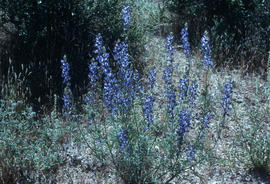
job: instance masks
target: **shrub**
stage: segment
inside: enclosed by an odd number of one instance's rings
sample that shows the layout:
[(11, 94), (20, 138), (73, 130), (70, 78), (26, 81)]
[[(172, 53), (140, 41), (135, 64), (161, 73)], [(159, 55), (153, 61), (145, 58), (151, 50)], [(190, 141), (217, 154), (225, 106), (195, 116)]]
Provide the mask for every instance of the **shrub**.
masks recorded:
[(236, 140), (238, 144), (244, 148), (243, 154), (239, 153), (237, 155), (237, 159), (245, 164), (247, 168), (248, 168), (254, 171), (258, 171), (262, 173), (270, 173), (270, 144), (269, 123), (268, 125), (269, 120), (268, 116), (269, 112), (269, 107), (267, 107), (262, 109), (254, 108), (250, 110), (249, 122), (245, 123), (245, 127), (239, 124), (237, 128), (240, 132), (238, 132), (240, 136)]
[(37, 119), (36, 115), (31, 108), (25, 107), (19, 114), (16, 109), (22, 102), (21, 101), (1, 100), (0, 115), (0, 174), (1, 182), (6, 183), (48, 183), (53, 177), (59, 166), (64, 160), (61, 156), (61, 148), (59, 142), (58, 142), (62, 135), (62, 130), (60, 121), (54, 117), (45, 119), (42, 121)]
[[(99, 35), (96, 39), (95, 48), (96, 57), (89, 67), (89, 77), (91, 82), (89, 86), (94, 87), (99, 84), (97, 79), (104, 76), (102, 91), (90, 90), (85, 106), (85, 112), (82, 116), (89, 124), (88, 128), (82, 130), (83, 134), (92, 154), (96, 157), (104, 164), (111, 168), (125, 183), (169, 183), (177, 178), (180, 179), (185, 171), (190, 171), (193, 166), (203, 163), (207, 158), (207, 152), (213, 148), (209, 144), (205, 142), (206, 138), (209, 139), (207, 131), (212, 118), (212, 114), (210, 104), (210, 97), (207, 90), (208, 84), (205, 85), (204, 99), (201, 101), (203, 108), (196, 107), (197, 87), (195, 81), (191, 81), (190, 75), (185, 75), (186, 79), (185, 87), (178, 87), (182, 91), (183, 97), (178, 100), (173, 77), (174, 62), (173, 55), (174, 50), (173, 43), (174, 37), (170, 34), (166, 40), (167, 56), (166, 67), (163, 72), (165, 94), (161, 95), (162, 99), (157, 99), (166, 101), (166, 105), (159, 109), (158, 112), (164, 115), (163, 117), (156, 117), (157, 104), (155, 103), (156, 95), (152, 92), (155, 85), (155, 70), (150, 72), (146, 85), (142, 85), (141, 80), (134, 71), (130, 70), (131, 64), (128, 55), (126, 55), (128, 47), (125, 43), (116, 44), (114, 56), (119, 66), (119, 72), (114, 75), (109, 65), (108, 55), (102, 47), (102, 37)], [(203, 45), (207, 61), (204, 71), (207, 77), (211, 74), (211, 69), (212, 65), (209, 59), (210, 49), (207, 40)], [(199, 120), (199, 126), (194, 124), (195, 120)], [(209, 37), (205, 33), (204, 38), (209, 41)], [(200, 113), (194, 113), (197, 109)], [(208, 77), (205, 81), (207, 84)]]
[(45, 118), (38, 116), (26, 102), (29, 91), (26, 85), (29, 74), (29, 70), (22, 64), (22, 72), (17, 75), (13, 70), (13, 68), (10, 68), (7, 76), (1, 84), (0, 119), (0, 179), (1, 183), (48, 183), (54, 176), (53, 174), (57, 171), (59, 164), (63, 163), (64, 160), (61, 155), (61, 141), (67, 132), (56, 113), (56, 96), (55, 98), (54, 109), (50, 116)]

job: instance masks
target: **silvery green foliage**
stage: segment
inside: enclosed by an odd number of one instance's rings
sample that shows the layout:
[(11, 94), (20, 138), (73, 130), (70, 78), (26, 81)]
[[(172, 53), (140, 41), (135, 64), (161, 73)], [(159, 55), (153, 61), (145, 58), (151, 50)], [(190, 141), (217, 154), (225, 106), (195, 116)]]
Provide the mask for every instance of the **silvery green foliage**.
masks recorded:
[(20, 109), (20, 102), (16, 102), (8, 100), (1, 100), (0, 113), (0, 138), (1, 136), (0, 145), (0, 168), (2, 179), (5, 183), (22, 183), (40, 182), (42, 183), (47, 181), (53, 176), (53, 172), (63, 160), (60, 154), (60, 146), (57, 141), (61, 135), (58, 119), (49, 119), (37, 120), (36, 112), (33, 112), (31, 108), (27, 107)]
[(270, 111), (269, 106), (259, 110), (258, 107), (253, 107), (255, 108), (250, 109), (248, 122), (244, 124), (237, 124), (236, 127), (238, 132), (241, 136), (235, 136), (236, 142), (236, 146), (240, 146), (244, 148), (244, 153), (237, 151), (233, 152), (236, 156), (237, 160), (245, 164), (247, 168), (252, 169), (256, 171), (257, 170), (263, 173), (270, 173), (270, 136), (269, 115)]
[[(268, 99), (270, 99), (270, 50), (268, 53), (267, 71), (267, 80), (265, 88), (265, 94)], [(270, 105), (269, 106), (270, 108)]]

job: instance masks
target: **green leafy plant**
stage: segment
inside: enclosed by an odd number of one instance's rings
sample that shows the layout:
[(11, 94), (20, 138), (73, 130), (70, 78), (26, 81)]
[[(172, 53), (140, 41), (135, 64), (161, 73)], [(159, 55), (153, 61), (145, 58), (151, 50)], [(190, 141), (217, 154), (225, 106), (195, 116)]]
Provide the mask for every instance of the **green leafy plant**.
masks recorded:
[[(128, 46), (123, 42), (120, 44), (116, 43), (115, 56), (120, 69), (118, 74), (114, 75), (109, 65), (108, 55), (103, 47), (101, 34), (96, 39), (95, 48), (96, 59), (89, 66), (90, 89), (87, 97), (85, 108), (86, 113), (82, 116), (90, 125), (80, 132), (82, 137), (91, 150), (91, 153), (110, 169), (126, 183), (168, 183), (179, 178), (189, 180), (181, 175), (187, 171), (191, 171), (195, 175), (197, 174), (191, 168), (207, 160), (207, 156), (212, 148), (207, 131), (210, 122), (212, 118), (210, 105), (211, 101), (208, 91), (208, 74), (213, 64), (210, 56), (209, 37), (204, 35), (202, 43), (204, 58), (204, 69), (206, 74), (203, 82), (205, 86), (202, 99), (202, 106), (194, 108), (197, 92), (197, 87), (191, 80), (189, 75), (184, 76), (191, 82), (185, 82), (179, 86), (179, 93), (184, 96), (179, 97), (179, 103), (176, 103), (176, 90), (172, 81), (173, 69), (173, 36), (169, 35), (166, 40), (166, 46), (168, 55), (163, 77), (165, 92), (161, 97), (167, 103), (157, 111), (164, 116), (158, 117), (154, 117), (154, 97), (152, 89), (155, 84), (155, 72), (149, 74), (149, 79), (146, 86), (142, 86), (141, 82), (136, 73), (130, 70), (131, 66), (127, 52)], [(101, 93), (96, 90), (97, 83), (99, 76), (104, 76), (103, 87)], [(192, 125), (195, 120), (199, 119), (199, 125)], [(201, 113), (195, 115), (195, 108)]]
[(247, 122), (244, 128), (243, 126), (239, 127), (239, 130), (241, 130), (241, 138), (237, 139), (244, 149), (244, 157), (240, 160), (244, 161), (248, 168), (252, 169), (256, 171), (268, 173), (270, 172), (270, 136), (269, 132), (270, 128), (267, 122), (269, 122), (268, 113), (269, 115), (269, 108), (267, 107), (263, 109), (253, 109), (250, 111), (249, 122)]
[(47, 183), (53, 179), (54, 175), (58, 168), (64, 161), (61, 152), (63, 151), (62, 146), (63, 142), (62, 140), (66, 138), (67, 132), (65, 129), (66, 125), (58, 118), (57, 119), (56, 108), (52, 113), (50, 117), (39, 119), (36, 114), (31, 108), (26, 105), (19, 114), (16, 109), (23, 101), (5, 100), (1, 99), (0, 116), (0, 168), (0, 181), (4, 183)]

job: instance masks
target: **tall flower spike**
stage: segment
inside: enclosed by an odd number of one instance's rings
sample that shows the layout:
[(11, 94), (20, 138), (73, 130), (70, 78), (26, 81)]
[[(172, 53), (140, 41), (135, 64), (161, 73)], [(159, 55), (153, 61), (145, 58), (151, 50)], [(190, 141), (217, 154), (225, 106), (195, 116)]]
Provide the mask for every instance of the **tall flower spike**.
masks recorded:
[(65, 85), (64, 93), (62, 99), (64, 103), (63, 106), (63, 108), (65, 112), (65, 114), (70, 114), (72, 109), (71, 104), (71, 98), (72, 94), (70, 88), (71, 84), (70, 81), (71, 79), (69, 73), (70, 68), (69, 67), (69, 62), (68, 64), (66, 56), (63, 57), (65, 58), (61, 60), (61, 65), (62, 73), (61, 75), (63, 79), (63, 82)]
[(63, 106), (63, 108), (65, 112), (66, 115), (70, 114), (72, 109), (71, 102), (71, 95), (72, 95), (69, 88), (65, 88), (63, 98), (62, 96), (63, 103), (64, 101)]
[(116, 104), (117, 106), (117, 95), (119, 90), (118, 88), (117, 81), (114, 74), (113, 74), (112, 70), (109, 65), (109, 60), (108, 61), (109, 54), (105, 53), (104, 55), (103, 53), (103, 59), (106, 64), (108, 64), (103, 66), (104, 68), (104, 72), (105, 76), (104, 79), (104, 83), (103, 94), (104, 94), (103, 98), (104, 104), (106, 104), (108, 109), (110, 113), (118, 111), (117, 110)]
[(189, 110), (181, 110), (179, 116), (179, 127), (177, 131), (178, 137), (179, 145), (182, 145), (185, 135), (185, 133), (189, 131), (190, 123), (191, 119), (191, 115)]
[(103, 51), (103, 47), (102, 49), (103, 46), (102, 37), (100, 34), (97, 36), (96, 37), (95, 44), (94, 45), (96, 49), (95, 51), (94, 49), (94, 53), (98, 55), (98, 56), (102, 55)]
[(173, 38), (175, 38), (171, 35), (169, 35), (166, 39), (166, 45), (168, 57), (167, 59), (171, 64), (173, 61), (173, 53), (175, 48), (174, 48), (172, 44), (173, 42)]
[(174, 89), (169, 89), (167, 92), (167, 101), (168, 113), (170, 117), (171, 121), (171, 123), (174, 123), (174, 118), (175, 116), (174, 117), (174, 113), (175, 115), (174, 110), (176, 106), (176, 94)]
[(130, 11), (130, 7), (128, 6), (124, 6), (124, 7), (121, 12), (123, 21), (124, 29), (125, 30), (127, 30), (128, 29), (131, 22), (130, 14), (129, 9)]
[(165, 88), (168, 88), (172, 83), (173, 64), (173, 56), (174, 48), (172, 44), (173, 38), (172, 34), (171, 36), (170, 34), (166, 39), (166, 45), (167, 51), (166, 51), (168, 55), (167, 60), (167, 65), (163, 71), (163, 79), (165, 83)]
[(63, 83), (67, 86), (65, 87), (70, 87), (71, 85), (70, 81), (71, 79), (69, 73), (69, 69), (70, 71), (69, 66), (69, 62), (68, 64), (66, 56), (63, 57), (65, 58), (61, 60), (61, 65), (62, 73), (61, 75), (63, 79)]
[(129, 143), (128, 137), (129, 133), (128, 131), (122, 128), (120, 129), (120, 133), (117, 135), (120, 146), (120, 149), (121, 151), (130, 153), (130, 149), (131, 147)]
[(227, 113), (231, 110), (230, 103), (231, 105), (231, 101), (230, 97), (231, 99), (232, 89), (232, 84), (231, 82), (227, 82), (224, 86), (224, 90), (223, 92), (224, 96), (221, 102), (221, 104), (223, 108), (223, 115), (225, 116), (229, 114)]
[(221, 127), (220, 125), (218, 132), (218, 136), (220, 139), (222, 129), (224, 128), (225, 124), (226, 117), (228, 114), (228, 113), (231, 109), (230, 104), (231, 106), (231, 96), (233, 91), (232, 90), (232, 82), (227, 82), (226, 84), (225, 82), (223, 94), (224, 95), (222, 100), (221, 103), (223, 110), (223, 118), (221, 123)]
[(184, 78), (182, 78), (184, 79), (180, 78), (180, 83), (178, 87), (179, 89), (179, 98), (181, 101), (184, 100), (187, 95), (188, 89), (188, 82), (189, 84), (188, 79)]
[(96, 50), (93, 52), (97, 54), (96, 59), (96, 60), (99, 64), (104, 75), (104, 80), (103, 97), (103, 101), (106, 106), (107, 106), (109, 113), (116, 112), (117, 108), (116, 109), (117, 100), (118, 88), (116, 79), (109, 64), (109, 54), (103, 51), (102, 35), (98, 35), (96, 38), (96, 41), (94, 46), (96, 47)]
[(96, 61), (92, 61), (89, 65), (89, 72), (88, 77), (90, 81), (90, 85), (92, 91), (93, 90), (96, 88), (98, 79), (99, 79), (98, 74), (99, 67), (97, 62)]
[(152, 90), (154, 87), (156, 80), (156, 73), (157, 75), (156, 70), (155, 68), (149, 72), (148, 82), (148, 86), (147, 84), (148, 89)]
[(190, 146), (188, 149), (189, 153), (187, 155), (187, 161), (190, 161), (195, 159), (196, 152), (198, 152), (193, 148), (195, 147)]
[(202, 52), (204, 56), (203, 57), (203, 69), (206, 70), (208, 68), (212, 68), (213, 66), (213, 62), (211, 56), (210, 42), (210, 40), (207, 32), (206, 31), (201, 39), (201, 52)]
[(192, 82), (189, 89), (189, 102), (191, 107), (195, 105), (195, 102), (197, 95), (198, 84), (197, 84), (194, 82)]
[(173, 64), (173, 54), (174, 48), (172, 44), (173, 40), (173, 36), (171, 35), (169, 35), (166, 39), (166, 45), (167, 51), (166, 51), (168, 55), (167, 60), (167, 65), (163, 71), (163, 77), (165, 90), (167, 94), (167, 102), (168, 114), (170, 117), (170, 123), (174, 123), (175, 122), (174, 117), (174, 109), (176, 106), (176, 94), (174, 87), (172, 83), (172, 76), (174, 67)]
[(154, 101), (155, 101), (154, 95), (153, 95), (151, 90), (152, 90), (155, 84), (156, 78), (156, 70), (155, 68), (149, 72), (148, 79), (148, 84), (147, 86), (148, 94), (145, 95), (145, 101), (143, 103), (144, 106), (143, 111), (145, 119), (145, 122), (148, 128), (150, 127), (150, 126), (153, 122), (154, 115), (153, 112)]
[(145, 98), (145, 102), (144, 100), (143, 105), (144, 106), (143, 111), (145, 119), (145, 124), (146, 124), (148, 128), (152, 125), (154, 116), (153, 111), (154, 100), (155, 100), (153, 95), (152, 94), (148, 95), (148, 93)]
[[(189, 57), (190, 59), (191, 54), (190, 53), (190, 44), (188, 40), (188, 28), (186, 24), (185, 26), (181, 31), (181, 37), (180, 39), (182, 43), (182, 48), (184, 49), (184, 53), (188, 59)], [(189, 59), (188, 62), (190, 62)]]
[(119, 74), (121, 89), (119, 92), (118, 97), (119, 103), (122, 110), (127, 111), (131, 106), (133, 103), (135, 97), (136, 91), (136, 87), (135, 82), (137, 81), (135, 78), (135, 72), (131, 69), (130, 65), (130, 59), (128, 53), (128, 46), (129, 45), (124, 42), (119, 42), (121, 43), (116, 43), (114, 49), (114, 58), (116, 61), (118, 65), (120, 70)]

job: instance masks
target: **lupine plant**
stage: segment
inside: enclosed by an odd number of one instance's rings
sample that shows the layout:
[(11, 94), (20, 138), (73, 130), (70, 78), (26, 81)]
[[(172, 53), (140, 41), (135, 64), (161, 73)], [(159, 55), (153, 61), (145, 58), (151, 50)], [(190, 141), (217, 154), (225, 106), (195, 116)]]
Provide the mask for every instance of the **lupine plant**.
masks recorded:
[(210, 42), (210, 41), (207, 31), (206, 31), (202, 37), (201, 40), (201, 51), (203, 54), (203, 69), (206, 70), (207, 68), (211, 68), (213, 67), (213, 63), (211, 55)]
[(188, 66), (186, 70), (186, 75), (188, 76), (190, 71), (191, 63), (191, 53), (190, 44), (188, 38), (188, 28), (186, 23), (184, 29), (183, 27), (180, 33), (181, 34), (181, 38), (180, 39), (182, 43), (182, 47), (188, 63)]
[(125, 30), (127, 30), (128, 29), (131, 22), (130, 14), (129, 9), (130, 11), (130, 7), (129, 6), (125, 6), (122, 10), (121, 12), (123, 21), (124, 29)]
[(118, 100), (118, 103), (121, 107), (122, 111), (128, 111), (133, 103), (136, 91), (135, 81), (134, 80), (136, 76), (135, 72), (132, 70), (130, 60), (128, 53), (128, 46), (129, 45), (124, 42), (120, 42), (122, 43), (117, 43), (115, 44), (114, 53), (114, 58), (118, 65), (120, 71), (118, 77), (121, 82), (120, 81), (122, 87), (118, 92), (117, 96)]
[[(173, 43), (173, 36), (169, 35), (166, 40), (167, 56), (166, 68), (163, 72), (163, 77), (165, 89), (166, 110), (167, 117), (164, 122), (155, 116), (154, 108), (155, 104), (155, 96), (152, 91), (155, 86), (157, 72), (155, 68), (149, 72), (147, 81), (145, 87), (140, 84), (135, 81), (140, 80), (132, 69), (128, 52), (128, 45), (124, 42), (117, 42), (113, 52), (114, 59), (119, 67), (115, 74), (112, 72), (108, 58), (102, 47), (101, 36), (97, 37), (95, 45), (97, 55), (95, 60), (97, 64), (90, 64), (89, 69), (90, 82), (101, 81), (94, 74), (101, 72), (103, 77), (103, 100), (107, 95), (110, 89), (117, 89), (110, 92), (112, 98), (107, 98), (102, 104), (109, 109), (108, 104), (112, 103), (116, 113), (107, 114), (101, 110), (91, 121), (96, 123), (90, 125), (88, 134), (89, 133), (91, 137), (89, 144), (94, 155), (103, 162), (113, 165), (117, 175), (121, 177), (125, 183), (168, 183), (181, 175), (184, 169), (189, 167), (194, 164), (196, 159), (203, 160), (204, 158), (200, 157), (203, 146), (198, 146), (201, 141), (199, 137), (203, 135), (211, 119), (211, 112), (203, 114), (201, 128), (197, 134), (198, 138), (194, 139), (189, 138), (190, 131), (198, 131), (193, 128), (193, 123), (195, 116), (193, 116), (193, 109), (196, 105), (198, 85), (194, 81), (189, 83), (188, 75), (186, 79), (180, 81), (179, 92), (179, 100), (177, 103), (177, 91), (174, 86), (173, 81), (173, 54), (174, 50)], [(99, 86), (94, 83), (89, 86)], [(105, 84), (113, 82), (111, 86)], [(139, 88), (134, 86), (138, 83)], [(118, 88), (113, 88), (114, 84)]]
[[(96, 50), (94, 52), (97, 56), (96, 55), (96, 60), (100, 66), (101, 71), (104, 76), (103, 91), (103, 101), (107, 108), (110, 113), (115, 112), (116, 110), (117, 97), (118, 91), (117, 80), (114, 73), (113, 72), (111, 66), (110, 67), (109, 54), (103, 51), (102, 35), (98, 35), (96, 38), (95, 46)], [(92, 71), (90, 71), (89, 76), (90, 76), (94, 78), (97, 77), (92, 75), (96, 73), (95, 68), (92, 68)]]
[(61, 65), (62, 73), (61, 75), (63, 79), (63, 84), (65, 85), (63, 97), (62, 96), (63, 103), (63, 107), (64, 113), (67, 117), (71, 114), (72, 110), (72, 99), (71, 101), (72, 96), (71, 89), (70, 90), (71, 84), (70, 82), (71, 78), (69, 72), (70, 68), (69, 63), (68, 64), (67, 59), (65, 55), (64, 57), (61, 61)]
[(152, 125), (154, 116), (153, 110), (153, 106), (154, 104), (155, 98), (152, 92), (153, 89), (155, 84), (156, 78), (156, 69), (154, 68), (153, 70), (149, 72), (149, 74), (147, 86), (146, 90), (147, 90), (145, 97), (145, 99), (143, 103), (144, 107), (143, 112), (144, 112), (145, 122), (148, 128)]
[(223, 97), (221, 103), (223, 111), (222, 114), (222, 122), (219, 128), (218, 135), (219, 138), (220, 136), (221, 130), (224, 128), (225, 124), (226, 117), (229, 115), (229, 111), (231, 110), (231, 99), (232, 95), (231, 97), (233, 91), (232, 90), (232, 82), (227, 82), (226, 84), (225, 82), (223, 93)]
[(163, 71), (163, 73), (164, 87), (166, 92), (167, 98), (167, 109), (168, 115), (170, 119), (170, 123), (174, 123), (174, 111), (176, 104), (176, 94), (173, 83), (172, 78), (174, 66), (173, 67), (174, 62), (173, 55), (174, 51), (173, 40), (174, 36), (170, 35), (166, 38), (167, 57), (167, 65)]
[(191, 117), (190, 111), (186, 110), (182, 110), (181, 112), (180, 110), (179, 119), (179, 127), (177, 131), (179, 144), (181, 146), (185, 137), (184, 137), (186, 133), (187, 132), (189, 131), (191, 118), (190, 115)]
[[(88, 92), (85, 99), (84, 113), (77, 120), (75, 115), (70, 118), (73, 113), (70, 70), (70, 66), (66, 57), (61, 62), (61, 66), (64, 90), (63, 100), (64, 120), (63, 124), (68, 125), (69, 122), (75, 122), (77, 127), (69, 131), (74, 133), (76, 140), (84, 140), (93, 157), (97, 158), (111, 172), (121, 178), (123, 183), (163, 183), (167, 184), (184, 180), (186, 175), (198, 176), (197, 181), (189, 181), (189, 183), (206, 183), (196, 171), (198, 167), (206, 165), (216, 159), (210, 158), (215, 145), (209, 143), (209, 139), (214, 140), (213, 128), (218, 127), (218, 137), (229, 122), (227, 117), (232, 115), (233, 105), (233, 84), (230, 80), (222, 88), (222, 99), (219, 99), (219, 106), (214, 104), (210, 94), (209, 75), (214, 64), (211, 57), (210, 39), (206, 31), (201, 39), (202, 62), (200, 67), (196, 69), (204, 75), (200, 83), (200, 76), (196, 76), (191, 64), (191, 54), (187, 24), (181, 31), (181, 40), (184, 51), (188, 65), (185, 72), (179, 76), (175, 76), (175, 67), (173, 37), (171, 33), (166, 39), (166, 54), (165, 67), (163, 71), (164, 93), (159, 89), (161, 85), (158, 80), (158, 66), (150, 67), (147, 77), (141, 78), (133, 65), (135, 61), (129, 56), (129, 39), (126, 34), (131, 26), (129, 6), (124, 6), (121, 12), (124, 29), (124, 33), (115, 44), (114, 49), (110, 52), (106, 51), (107, 45), (103, 43), (103, 39), (101, 34), (96, 35), (94, 42), (94, 56), (89, 62), (89, 78)], [(34, 182), (49, 183), (46, 177), (48, 173), (55, 172), (62, 161), (60, 154), (61, 145), (57, 144), (62, 141), (64, 130), (56, 112), (56, 97), (55, 99), (55, 107), (49, 119), (44, 118), (39, 121), (35, 114), (27, 108), (19, 113), (13, 110), (22, 102), (17, 102), (1, 100), (0, 109), (0, 182), (9, 183), (19, 183), (21, 178), (27, 182)], [(242, 155), (237, 153), (236, 158), (244, 157), (248, 168), (262, 168), (269, 172), (270, 168), (270, 153), (269, 132), (267, 127), (269, 108), (264, 106), (261, 112), (257, 109), (251, 111), (249, 119), (252, 123), (247, 128), (239, 123), (235, 114), (234, 118), (241, 131), (233, 138), (236, 144), (240, 143), (244, 150)], [(28, 175), (38, 168), (41, 172), (36, 176)], [(174, 83), (178, 77), (180, 78), (178, 84)], [(224, 139), (215, 139), (216, 143)]]

